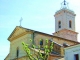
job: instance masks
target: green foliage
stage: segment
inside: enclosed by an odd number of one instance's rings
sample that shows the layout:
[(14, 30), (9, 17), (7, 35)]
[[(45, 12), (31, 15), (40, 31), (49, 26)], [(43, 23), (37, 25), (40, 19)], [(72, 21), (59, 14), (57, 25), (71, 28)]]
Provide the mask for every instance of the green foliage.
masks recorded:
[[(34, 52), (35, 57), (36, 56), (35, 58), (31, 52), (31, 47), (32, 48), (35, 49), (36, 49), (36, 47), (33, 43), (32, 46), (32, 47), (29, 46), (29, 44), (24, 44), (26, 43), (22, 42), (23, 48), (30, 60), (47, 60), (48, 56), (49, 56), (53, 49), (53, 42), (51, 42), (50, 46), (48, 45), (49, 41), (50, 40), (46, 39), (45, 46), (44, 45), (43, 50), (44, 52), (42, 54), (40, 44), (38, 47), (38, 52), (37, 56)], [(32, 39), (29, 40), (32, 42)], [(41, 38), (40, 41), (42, 40)]]

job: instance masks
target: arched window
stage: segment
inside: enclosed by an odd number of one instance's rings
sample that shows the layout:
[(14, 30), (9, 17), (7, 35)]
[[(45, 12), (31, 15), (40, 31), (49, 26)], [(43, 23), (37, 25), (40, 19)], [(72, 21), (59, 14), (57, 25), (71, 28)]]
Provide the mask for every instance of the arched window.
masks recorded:
[(61, 21), (59, 21), (58, 24), (58, 28), (61, 28)]
[(72, 26), (72, 21), (69, 21), (69, 28), (73, 27)]
[(43, 45), (43, 39), (40, 40), (40, 45)]
[(18, 59), (19, 56), (19, 47), (17, 47), (16, 55)]
[(40, 48), (43, 48), (43, 39), (40, 39)]

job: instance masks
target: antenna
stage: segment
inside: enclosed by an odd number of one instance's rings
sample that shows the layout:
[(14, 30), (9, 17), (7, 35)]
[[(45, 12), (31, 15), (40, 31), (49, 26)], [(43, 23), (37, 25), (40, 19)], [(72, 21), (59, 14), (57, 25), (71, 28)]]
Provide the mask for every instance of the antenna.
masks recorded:
[(20, 23), (20, 27), (21, 25), (21, 23), (23, 19), (22, 18), (21, 16)]

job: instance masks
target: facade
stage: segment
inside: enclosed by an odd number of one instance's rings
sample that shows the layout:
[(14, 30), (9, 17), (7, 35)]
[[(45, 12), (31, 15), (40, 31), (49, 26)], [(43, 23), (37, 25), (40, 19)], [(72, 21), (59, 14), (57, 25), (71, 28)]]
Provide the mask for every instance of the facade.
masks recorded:
[[(46, 39), (51, 40), (54, 42), (54, 47), (53, 45), (54, 50), (53, 55), (54, 53), (53, 57), (51, 54), (49, 59), (53, 60), (54, 57), (55, 59), (54, 60), (57, 58), (58, 59), (65, 59), (61, 57), (65, 56), (64, 55), (64, 49), (63, 51), (64, 47), (64, 45), (63, 47), (64, 42), (70, 46), (73, 45), (80, 43), (75, 41), (70, 40), (60, 37), (52, 35), (51, 35), (37, 31), (36, 31), (29, 29), (18, 26), (13, 30), (13, 32), (11, 34), (8, 39), (10, 42), (10, 51), (8, 55), (5, 59), (6, 60), (16, 60), (14, 59), (22, 60), (26, 60), (27, 59), (28, 60), (28, 57), (26, 57), (26, 54), (24, 50), (23, 49), (22, 42), (24, 42), (31, 45), (32, 44), (35, 44), (37, 47), (40, 43), (40, 39), (43, 39), (43, 47), (45, 45), (45, 41)], [(33, 41), (31, 44), (30, 40), (31, 38)], [(17, 55), (17, 51), (19, 51), (18, 53)]]
[(59, 10), (55, 13), (54, 18), (55, 16), (55, 30), (56, 32), (62, 30), (62, 29), (66, 29), (70, 30), (75, 31), (75, 17), (76, 15), (73, 11), (66, 8), (63, 8)]
[(57, 36), (71, 40), (76, 41), (77, 41), (77, 34), (79, 33), (75, 32), (75, 18), (76, 14), (73, 12), (75, 11), (73, 11), (69, 9), (68, 10), (67, 4), (68, 3), (64, 0), (62, 8), (56, 12), (54, 16), (55, 18), (55, 31), (54, 35)]
[[(66, 29), (63, 29), (61, 30), (52, 34), (55, 36), (62, 37), (62, 38), (74, 41), (77, 41), (77, 35), (78, 33), (74, 31)], [(67, 37), (68, 37), (68, 38), (67, 39)]]
[[(52, 35), (58, 36), (64, 38), (71, 40), (77, 41), (77, 34), (79, 33), (75, 32), (75, 18), (76, 14), (72, 11), (66, 8), (62, 8), (62, 9), (57, 11), (54, 16), (55, 18), (55, 33)], [(67, 37), (68, 37), (69, 38), (67, 38)]]
[[(13, 31), (9, 37), (8, 39), (10, 42), (10, 51), (9, 56), (7, 56), (6, 60), (9, 59), (7, 60), (12, 60), (17, 58), (17, 47), (19, 52), (18, 54), (18, 58), (22, 58), (20, 59), (24, 58), (26, 55), (25, 51), (23, 49), (22, 42), (25, 42), (26, 44), (30, 44), (30, 45), (35, 44), (37, 47), (40, 43), (40, 39), (43, 39), (43, 42), (46, 42), (45, 41), (45, 39), (52, 39), (52, 35), (50, 35), (36, 31), (25, 28), (18, 26), (13, 30)], [(31, 44), (30, 40), (31, 38), (33, 40)], [(44, 45), (46, 43), (44, 43), (42, 44)], [(25, 59), (26, 59), (27, 58), (25, 58)]]
[(80, 60), (80, 44), (78, 44), (76, 45), (64, 48), (65, 54), (65, 60)]
[[(72, 11), (68, 9), (67, 8), (67, 7), (64, 8), (63, 6), (63, 8), (57, 11), (54, 16), (55, 18), (55, 32), (52, 34), (54, 35), (52, 35), (45, 33), (41, 32), (26, 28), (20, 26), (16, 26), (16, 27), (8, 38), (8, 40), (10, 43), (10, 49), (9, 53), (5, 59), (6, 60), (29, 60), (27, 56), (26, 57), (26, 53), (23, 49), (22, 42), (26, 42), (25, 43), (30, 45), (31, 46), (32, 44), (36, 45), (37, 48), (38, 46), (38, 45), (42, 44), (43, 47), (45, 44), (45, 40), (47, 39), (53, 42), (54, 42), (53, 48), (54, 48), (52, 53), (50, 55), (48, 59), (49, 60), (66, 60), (64, 59), (68, 60), (67, 56), (68, 58), (69, 56), (70, 51), (71, 53), (72, 54), (70, 55), (78, 54), (77, 55), (74, 56), (76, 57), (79, 56), (79, 54), (76, 53), (79, 53), (79, 51), (80, 53), (79, 48), (80, 45), (76, 46), (75, 45), (80, 43), (78, 42), (77, 41), (77, 34), (79, 33), (75, 32), (75, 18), (76, 14)], [(72, 56), (71, 57), (69, 60), (73, 60), (76, 59)], [(43, 41), (43, 43), (40, 43), (40, 39), (44, 40)], [(66, 5), (64, 0), (64, 6)], [(30, 42), (30, 39), (32, 39), (32, 42)], [(37, 53), (36, 49), (35, 49), (35, 53)], [(75, 52), (71, 51), (74, 50), (77, 52)], [(34, 50), (31, 50), (33, 54), (33, 52)], [(69, 46), (73, 46), (74, 47), (69, 47)], [(35, 56), (34, 54), (33, 56)]]

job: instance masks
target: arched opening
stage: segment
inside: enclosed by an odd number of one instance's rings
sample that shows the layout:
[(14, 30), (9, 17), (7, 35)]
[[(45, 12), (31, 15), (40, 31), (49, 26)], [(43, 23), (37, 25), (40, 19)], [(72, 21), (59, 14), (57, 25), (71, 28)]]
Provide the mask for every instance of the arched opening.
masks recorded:
[(43, 48), (43, 39), (40, 39), (40, 48)]
[(58, 24), (58, 28), (61, 28), (61, 21), (59, 21)]
[(19, 47), (17, 47), (16, 55), (18, 59), (19, 56)]
[(72, 28), (72, 21), (70, 19), (69, 24), (69, 28)]

